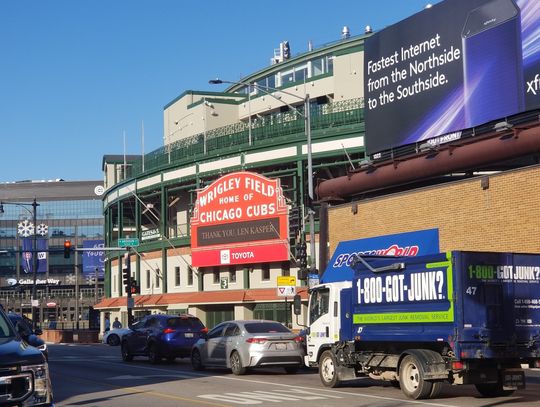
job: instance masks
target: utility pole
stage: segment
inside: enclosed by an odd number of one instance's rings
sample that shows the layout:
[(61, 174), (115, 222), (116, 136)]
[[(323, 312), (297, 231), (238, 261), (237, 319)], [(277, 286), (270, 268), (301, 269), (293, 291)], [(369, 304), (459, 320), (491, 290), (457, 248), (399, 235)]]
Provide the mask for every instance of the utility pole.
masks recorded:
[(132, 285), (131, 268), (130, 251), (130, 247), (126, 247), (126, 252), (124, 255), (124, 261), (122, 267), (122, 274), (124, 286), (126, 291), (127, 301), (128, 322), (128, 326), (131, 326), (133, 323), (133, 315), (134, 301), (132, 297)]

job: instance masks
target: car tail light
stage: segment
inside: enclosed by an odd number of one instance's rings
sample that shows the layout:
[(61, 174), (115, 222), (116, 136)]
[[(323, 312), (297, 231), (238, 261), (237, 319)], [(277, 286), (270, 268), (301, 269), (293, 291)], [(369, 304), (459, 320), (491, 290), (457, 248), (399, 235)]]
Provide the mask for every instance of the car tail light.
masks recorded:
[(452, 369), (455, 370), (462, 370), (466, 369), (466, 364), (464, 362), (460, 361), (453, 361), (452, 364)]
[(202, 328), (200, 332), (205, 334), (208, 333), (208, 329), (209, 328), (205, 327), (203, 328)]
[(302, 343), (304, 342), (304, 338), (301, 336), (296, 336), (293, 340), (298, 343)]
[(171, 328), (165, 328), (163, 331), (164, 334), (168, 334), (176, 332), (175, 331), (175, 330)]
[(266, 342), (267, 340), (267, 338), (250, 338), (246, 339), (246, 341), (247, 343), (262, 344)]
[(538, 359), (534, 361), (531, 365), (531, 367), (538, 368), (540, 368), (540, 359)]

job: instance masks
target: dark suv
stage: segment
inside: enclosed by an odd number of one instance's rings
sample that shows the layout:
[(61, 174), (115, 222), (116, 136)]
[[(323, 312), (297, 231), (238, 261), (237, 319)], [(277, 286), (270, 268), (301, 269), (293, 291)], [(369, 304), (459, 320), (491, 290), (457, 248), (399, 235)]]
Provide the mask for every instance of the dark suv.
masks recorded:
[(147, 356), (152, 363), (159, 363), (163, 357), (169, 362), (173, 362), (176, 357), (190, 357), (192, 345), (208, 331), (203, 324), (197, 317), (188, 314), (176, 315), (154, 314), (146, 316), (131, 326), (131, 331), (123, 336), (121, 345), (122, 359), (125, 361), (131, 361), (134, 356)]
[(44, 332), (39, 328), (33, 329), (32, 321), (23, 315), (17, 314), (12, 312), (8, 312), (8, 317), (18, 332), (21, 336), (28, 344), (37, 348), (42, 352), (48, 362), (48, 351), (47, 346), (44, 340), (38, 337)]
[(0, 308), (0, 405), (19, 406), (53, 406), (52, 390), (47, 362), (44, 356), (40, 351), (23, 340), (10, 321), (4, 311)]

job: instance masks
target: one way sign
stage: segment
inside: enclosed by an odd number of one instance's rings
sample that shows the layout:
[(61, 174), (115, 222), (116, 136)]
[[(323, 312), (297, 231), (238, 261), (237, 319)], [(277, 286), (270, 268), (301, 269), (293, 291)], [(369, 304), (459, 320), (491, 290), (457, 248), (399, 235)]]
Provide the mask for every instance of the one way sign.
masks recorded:
[(286, 297), (290, 296), (294, 296), (296, 293), (296, 287), (294, 286), (278, 286), (277, 289), (277, 295), (280, 296)]

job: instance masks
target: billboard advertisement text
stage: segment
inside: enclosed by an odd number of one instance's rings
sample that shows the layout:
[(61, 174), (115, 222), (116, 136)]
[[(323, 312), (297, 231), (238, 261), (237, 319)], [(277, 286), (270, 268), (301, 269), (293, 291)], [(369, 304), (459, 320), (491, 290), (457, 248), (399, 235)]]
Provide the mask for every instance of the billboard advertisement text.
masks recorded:
[(370, 154), (448, 134), (451, 140), (459, 137), (461, 130), (540, 107), (540, 3), (535, 0), (446, 0), (381, 31), (366, 39), (364, 65), (364, 93), (366, 101), (366, 149)]

